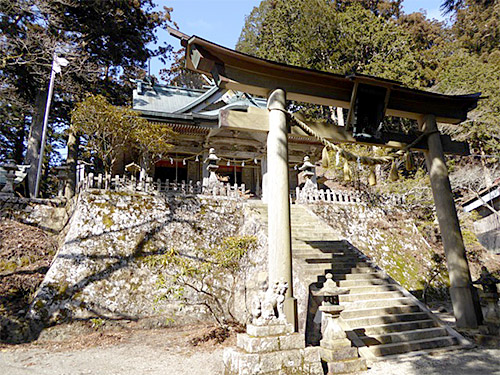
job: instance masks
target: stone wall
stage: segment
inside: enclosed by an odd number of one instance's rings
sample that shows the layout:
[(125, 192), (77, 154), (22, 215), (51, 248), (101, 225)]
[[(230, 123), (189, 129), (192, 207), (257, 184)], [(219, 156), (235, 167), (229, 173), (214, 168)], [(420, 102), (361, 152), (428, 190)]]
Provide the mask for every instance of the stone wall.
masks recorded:
[(0, 195), (0, 217), (9, 218), (30, 225), (36, 226), (43, 230), (57, 235), (66, 225), (71, 215), (73, 205), (72, 202), (68, 202), (64, 199), (33, 199), (7, 195)]
[[(236, 200), (195, 196), (171, 196), (91, 190), (81, 193), (65, 239), (33, 302), (30, 314), (36, 320), (42, 320), (45, 324), (96, 317), (106, 319), (145, 319), (160, 324), (167, 322), (183, 323), (209, 319), (209, 315), (204, 307), (184, 305), (178, 301), (161, 299), (166, 287), (159, 288), (158, 280), (169, 271), (161, 263), (151, 261), (165, 255), (171, 248), (189, 257), (194, 248), (215, 246), (229, 236), (255, 235), (259, 237), (259, 245), (255, 251), (242, 259), (241, 278), (250, 280), (256, 269), (265, 269), (262, 246), (265, 246), (265, 238), (259, 234), (259, 225), (254, 219), (244, 220), (246, 214), (241, 201)], [(246, 304), (239, 302), (249, 298), (246, 282), (237, 282), (235, 305), (237, 319), (244, 320), (247, 315)], [(214, 283), (225, 283), (228, 275), (214, 275)]]

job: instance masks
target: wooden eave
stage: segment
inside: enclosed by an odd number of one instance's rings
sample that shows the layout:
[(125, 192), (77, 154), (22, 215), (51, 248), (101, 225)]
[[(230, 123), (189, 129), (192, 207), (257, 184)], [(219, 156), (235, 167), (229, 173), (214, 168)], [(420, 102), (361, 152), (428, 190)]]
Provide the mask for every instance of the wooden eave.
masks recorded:
[(362, 83), (389, 88), (389, 97), (387, 98), (386, 115), (419, 120), (425, 115), (432, 114), (436, 116), (437, 121), (442, 123), (457, 124), (465, 120), (468, 112), (476, 107), (481, 93), (453, 96), (406, 88), (396, 81), (361, 75), (345, 76), (278, 63), (258, 58), (226, 48), (196, 36), (188, 36), (177, 31), (169, 30), (173, 36), (181, 39), (181, 44), (186, 47), (186, 68), (200, 73), (212, 75), (219, 87), (246, 92), (253, 95), (267, 96), (270, 90), (281, 88), (287, 92), (287, 99), (321, 105), (330, 105), (345, 108), (350, 108), (353, 91), (357, 83)]

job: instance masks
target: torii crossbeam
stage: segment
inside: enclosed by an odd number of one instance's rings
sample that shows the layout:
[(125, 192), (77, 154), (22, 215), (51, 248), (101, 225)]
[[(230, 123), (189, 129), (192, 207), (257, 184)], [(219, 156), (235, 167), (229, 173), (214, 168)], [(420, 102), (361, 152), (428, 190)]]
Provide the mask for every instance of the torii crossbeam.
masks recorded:
[[(450, 96), (407, 88), (394, 81), (361, 75), (344, 76), (277, 63), (247, 55), (218, 45), (196, 36), (189, 36), (169, 27), (170, 34), (180, 39), (186, 50), (186, 67), (197, 72), (211, 75), (218, 86), (268, 98), (268, 115), (259, 114), (268, 120), (268, 126), (251, 121), (239, 126), (234, 114), (227, 114), (221, 118), (220, 125), (257, 131), (267, 131), (267, 166), (269, 175), (275, 179), (269, 185), (268, 213), (269, 225), (269, 282), (285, 279), (289, 284), (285, 304), (285, 313), (288, 320), (296, 325), (296, 302), (293, 296), (288, 167), (288, 131), (285, 109), (287, 99), (320, 105), (348, 108), (347, 124), (343, 130), (333, 127), (324, 129), (324, 136), (335, 141), (344, 141), (390, 147), (403, 148), (418, 136), (406, 138), (400, 133), (384, 134), (374, 131), (373, 127), (386, 115), (418, 120), (420, 132), (425, 133), (425, 141), (416, 144), (411, 148), (424, 151), (426, 159), (450, 277), (450, 290), (457, 326), (461, 328), (476, 328), (480, 322), (480, 307), (475, 297), (456, 210), (451, 190), (444, 153), (467, 154), (469, 149), (461, 142), (454, 142), (438, 133), (437, 122), (457, 124), (465, 120), (468, 112), (476, 107), (481, 94)], [(227, 119), (233, 115), (233, 122)]]

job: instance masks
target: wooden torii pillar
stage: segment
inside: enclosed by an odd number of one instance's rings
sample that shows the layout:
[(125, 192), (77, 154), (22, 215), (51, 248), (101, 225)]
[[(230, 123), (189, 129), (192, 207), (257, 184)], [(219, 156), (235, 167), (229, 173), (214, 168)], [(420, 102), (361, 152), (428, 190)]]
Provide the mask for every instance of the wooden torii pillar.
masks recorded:
[[(462, 237), (450, 186), (444, 153), (468, 154), (467, 145), (452, 140), (437, 131), (436, 121), (451, 124), (457, 124), (465, 120), (469, 111), (477, 106), (480, 94), (452, 96), (411, 89), (403, 86), (398, 82), (363, 75), (345, 76), (291, 66), (253, 57), (218, 45), (196, 36), (189, 36), (169, 27), (170, 34), (178, 38), (186, 49), (186, 67), (197, 72), (211, 75), (219, 87), (246, 92), (250, 94), (268, 97), (269, 123), (251, 119), (244, 120), (241, 129), (257, 131), (269, 131), (268, 137), (269, 209), (269, 280), (283, 279), (288, 282), (290, 287), (287, 297), (287, 319), (295, 322), (290, 241), (290, 215), (288, 186), (286, 120), (284, 112), (286, 96), (289, 100), (350, 109), (346, 127), (331, 127), (314, 129), (321, 135), (335, 142), (343, 142), (399, 148), (404, 148), (411, 143), (411, 150), (425, 151), (450, 277), (450, 289), (457, 326), (463, 328), (476, 328), (481, 321), (480, 306), (474, 295)], [(376, 113), (377, 118), (386, 115), (411, 119), (419, 121), (421, 131), (429, 134), (419, 134), (411, 136), (399, 133), (370, 134), (370, 127), (377, 127), (379, 123), (366, 124), (356, 118), (362, 105)], [(220, 126), (226, 123), (233, 126), (221, 113)], [(356, 125), (352, 133), (347, 130), (350, 125)]]
[(439, 225), (445, 252), (450, 281), (450, 294), (457, 326), (461, 328), (476, 328), (481, 323), (482, 315), (473, 287), (462, 235), (453, 197), (444, 153), (434, 115), (426, 115), (419, 120), (419, 126), (422, 131), (429, 133), (427, 137), (428, 151), (424, 151)]

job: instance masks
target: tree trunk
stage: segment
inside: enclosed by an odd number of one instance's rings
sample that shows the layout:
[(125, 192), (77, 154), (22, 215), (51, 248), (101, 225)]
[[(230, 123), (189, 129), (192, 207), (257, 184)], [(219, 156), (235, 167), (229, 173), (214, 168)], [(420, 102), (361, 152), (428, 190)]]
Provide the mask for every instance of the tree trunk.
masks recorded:
[(47, 90), (40, 90), (37, 94), (35, 101), (35, 112), (32, 119), (25, 158), (25, 164), (30, 166), (27, 177), (28, 181), (28, 186), (31, 197), (34, 197), (38, 162), (40, 150), (44, 116), (45, 110), (45, 105), (47, 97)]

